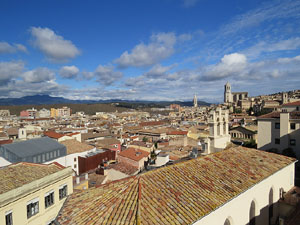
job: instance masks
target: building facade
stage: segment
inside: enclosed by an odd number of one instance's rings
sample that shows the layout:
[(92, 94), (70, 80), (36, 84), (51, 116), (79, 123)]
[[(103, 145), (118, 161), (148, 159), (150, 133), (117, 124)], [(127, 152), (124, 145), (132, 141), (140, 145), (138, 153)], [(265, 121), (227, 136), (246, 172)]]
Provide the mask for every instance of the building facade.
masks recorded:
[(65, 168), (58, 164), (53, 164), (47, 165), (27, 163), (21, 162), (23, 163), (14, 164), (0, 169), (0, 172), (2, 181), (0, 185), (0, 224), (11, 225), (22, 225), (26, 224), (31, 225), (47, 225), (52, 223), (56, 217), (66, 199), (67, 196), (73, 192), (72, 179), (72, 172), (71, 168)]
[(296, 111), (292, 112), (274, 112), (258, 117), (258, 137), (257, 148), (261, 150), (266, 150), (275, 149), (282, 153), (282, 151), (289, 148), (293, 150), (299, 160), (300, 158), (300, 112)]

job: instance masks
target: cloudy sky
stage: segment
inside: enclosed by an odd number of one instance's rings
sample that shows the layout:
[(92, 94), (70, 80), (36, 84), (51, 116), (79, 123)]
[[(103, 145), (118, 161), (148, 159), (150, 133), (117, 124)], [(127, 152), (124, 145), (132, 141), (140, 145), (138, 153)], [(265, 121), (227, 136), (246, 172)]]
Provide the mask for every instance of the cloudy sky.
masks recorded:
[(26, 1), (2, 0), (0, 10), (0, 98), (24, 96), (38, 94), (46, 94), (73, 99), (99, 99), (182, 100), (191, 100), (196, 93), (199, 99), (211, 102), (221, 102), (223, 98), (223, 86), (228, 80), (232, 85), (233, 91), (248, 91), (251, 96), (289, 90), (300, 89), (300, 0), (269, 1), (255, 0), (124, 0), (83, 1), (39, 0)]

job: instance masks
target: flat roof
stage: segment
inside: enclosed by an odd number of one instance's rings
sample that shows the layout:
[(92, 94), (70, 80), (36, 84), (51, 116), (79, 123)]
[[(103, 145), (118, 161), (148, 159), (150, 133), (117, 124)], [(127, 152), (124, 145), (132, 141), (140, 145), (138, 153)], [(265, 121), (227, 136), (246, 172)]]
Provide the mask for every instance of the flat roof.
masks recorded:
[(5, 149), (21, 158), (25, 157), (32, 156), (52, 151), (66, 148), (65, 146), (52, 139), (48, 137), (43, 137), (41, 138), (37, 138), (24, 141), (16, 142), (10, 144), (6, 144), (1, 146), (2, 149)]

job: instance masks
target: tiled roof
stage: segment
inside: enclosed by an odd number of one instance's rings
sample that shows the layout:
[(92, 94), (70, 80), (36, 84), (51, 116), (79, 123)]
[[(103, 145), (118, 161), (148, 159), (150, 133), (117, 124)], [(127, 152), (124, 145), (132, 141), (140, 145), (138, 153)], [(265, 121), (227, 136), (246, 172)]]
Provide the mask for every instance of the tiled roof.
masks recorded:
[(113, 169), (119, 171), (128, 175), (131, 175), (137, 172), (138, 169), (135, 167), (129, 164), (121, 162), (122, 163), (113, 164), (109, 165), (108, 168), (109, 169)]
[(150, 121), (146, 122), (142, 122), (138, 125), (141, 126), (157, 126), (162, 125), (166, 123), (165, 121)]
[(0, 186), (0, 194), (2, 194), (27, 184), (51, 174), (55, 173), (63, 169), (64, 169), (64, 167), (56, 163), (48, 164), (49, 165), (43, 164), (36, 164), (32, 163), (20, 162), (22, 163), (12, 164), (8, 166), (0, 168), (0, 175), (1, 179)]
[(169, 132), (166, 134), (171, 135), (187, 135), (188, 131), (187, 131), (174, 130)]
[(63, 134), (58, 133), (54, 131), (46, 131), (45, 130), (44, 135), (50, 137), (51, 138), (58, 139), (64, 136)]
[(168, 224), (191, 224), (195, 222), (216, 209), (254, 185), (295, 161), (294, 159), (279, 155), (242, 147), (236, 147), (203, 157), (191, 160), (154, 170), (140, 175), (127, 178), (94, 188), (88, 189), (87, 191), (71, 195), (65, 203), (57, 219), (61, 225), (74, 224), (80, 225), (87, 224), (159, 224), (163, 225)]
[(287, 106), (300, 106), (300, 101), (297, 101), (288, 103), (282, 105), (282, 107)]
[(14, 141), (12, 140), (1, 140), (0, 143), (0, 145), (9, 144), (10, 144)]
[(88, 151), (96, 147), (83, 143), (82, 143), (76, 140), (72, 139), (70, 140), (61, 141), (60, 143), (66, 146), (67, 152), (67, 154), (70, 154), (83, 152)]
[(149, 152), (144, 151), (139, 149), (131, 148), (129, 148), (125, 150), (120, 152), (119, 155), (120, 156), (125, 157), (131, 159), (135, 161), (138, 161), (145, 157), (148, 157), (149, 156)]
[[(268, 118), (266, 119), (273, 118), (280, 118), (280, 112), (273, 112), (266, 114), (258, 117), (258, 119), (263, 119)], [(300, 119), (300, 112), (298, 111), (292, 111), (294, 112), (289, 112), (289, 115), (290, 119)]]

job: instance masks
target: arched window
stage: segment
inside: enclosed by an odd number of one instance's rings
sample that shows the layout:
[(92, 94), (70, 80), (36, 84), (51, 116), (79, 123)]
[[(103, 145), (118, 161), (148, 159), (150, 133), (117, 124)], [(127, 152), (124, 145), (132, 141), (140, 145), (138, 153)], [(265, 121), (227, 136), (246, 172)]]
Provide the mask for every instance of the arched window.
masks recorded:
[(256, 217), (255, 219), (256, 215), (256, 205), (254, 199), (251, 203), (249, 217), (249, 225), (255, 225), (256, 223)]
[(233, 225), (233, 221), (231, 217), (229, 217), (225, 220), (224, 225)]
[(269, 194), (269, 224), (271, 224), (271, 220), (273, 216), (273, 202), (274, 204), (273, 200), (274, 196), (273, 198), (274, 195), (273, 188), (271, 188)]
[(224, 224), (225, 225), (231, 225), (230, 221), (227, 219), (226, 220)]

